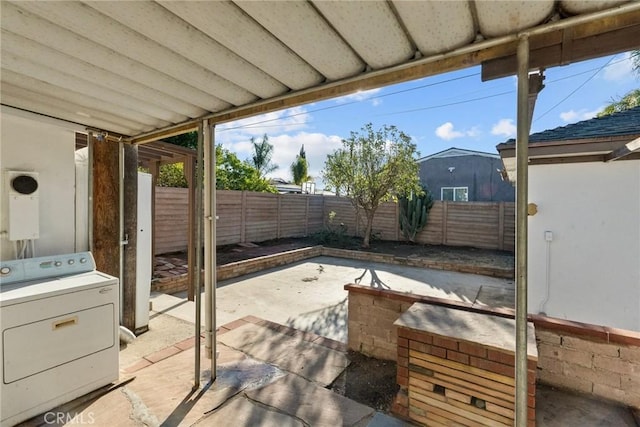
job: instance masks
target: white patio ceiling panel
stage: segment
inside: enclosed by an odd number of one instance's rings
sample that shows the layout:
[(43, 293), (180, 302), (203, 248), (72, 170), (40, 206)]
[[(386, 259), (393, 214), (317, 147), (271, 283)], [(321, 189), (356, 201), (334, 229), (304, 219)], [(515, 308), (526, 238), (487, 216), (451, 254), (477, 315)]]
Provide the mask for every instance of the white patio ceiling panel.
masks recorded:
[(353, 76), (365, 70), (365, 64), (350, 47), (310, 3), (292, 1), (288, 2), (236, 1), (237, 5), (241, 8), (258, 23), (289, 47), (298, 55), (316, 69), (328, 80), (335, 80)]
[(313, 4), (320, 12), (333, 26), (354, 51), (359, 55), (370, 68), (375, 69), (396, 65), (413, 57), (415, 49), (388, 3), (384, 2), (332, 1), (320, 1), (314, 0)]
[(325, 79), (322, 75), (263, 27), (259, 25), (250, 17), (234, 4), (228, 1), (217, 2), (216, 9), (208, 8), (202, 8), (198, 2), (180, 1), (161, 1), (160, 4), (211, 38), (217, 41), (231, 51), (236, 52), (243, 52), (243, 58), (293, 90), (303, 89), (320, 83)]
[[(626, 1), (484, 1), (403, 1), (399, 0), (355, 2), (291, 1), (196, 1), (79, 2), (1, 1), (2, 104), (133, 137), (135, 141), (152, 140), (157, 130), (173, 126), (175, 133), (193, 128), (195, 119), (214, 117), (219, 122), (325, 98), (483, 63), (483, 78), (493, 78), (514, 73), (515, 34), (541, 25), (549, 31), (531, 38), (532, 64), (555, 65), (632, 48), (640, 33), (640, 6), (637, 2), (623, 6), (624, 13), (592, 23), (586, 20), (573, 32), (553, 25), (574, 16), (614, 7)], [(575, 59), (570, 53), (579, 45)]]
[(403, 1), (397, 1), (393, 3), (399, 16), (406, 27), (418, 49), (423, 56), (445, 52), (452, 49), (463, 46), (473, 41), (476, 35), (476, 30), (470, 4), (462, 1), (447, 2)]
[(517, 1), (508, 2), (502, 1), (493, 1), (483, 0), (476, 2), (477, 15), (480, 33), (487, 37), (494, 37), (501, 36), (522, 30), (538, 24), (549, 18), (554, 10), (555, 0)]

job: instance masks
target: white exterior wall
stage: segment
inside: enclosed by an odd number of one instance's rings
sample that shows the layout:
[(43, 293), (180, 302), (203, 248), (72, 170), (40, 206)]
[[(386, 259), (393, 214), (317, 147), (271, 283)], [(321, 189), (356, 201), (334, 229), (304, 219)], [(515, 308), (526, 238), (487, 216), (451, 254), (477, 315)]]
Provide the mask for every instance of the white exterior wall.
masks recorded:
[[(36, 256), (42, 256), (74, 252), (75, 246), (75, 167), (74, 163), (75, 133), (74, 125), (48, 119), (41, 119), (37, 116), (3, 107), (1, 119), (0, 167), (2, 171), (2, 186), (1, 197), (2, 213), (1, 230), (6, 231), (8, 226), (7, 215), (8, 185), (5, 181), (5, 171), (10, 170), (39, 172), (39, 238), (35, 242)], [(4, 260), (15, 259), (14, 242), (10, 242), (4, 232), (0, 240), (0, 258)]]
[[(529, 217), (529, 313), (544, 312), (550, 316), (604, 326), (640, 331), (640, 161), (632, 160), (626, 161), (620, 160), (608, 163), (581, 163), (557, 165), (537, 165), (529, 168), (529, 202), (538, 204), (538, 214)], [(545, 240), (545, 231), (553, 232), (553, 240), (547, 244)], [(548, 301), (544, 304), (548, 284)]]

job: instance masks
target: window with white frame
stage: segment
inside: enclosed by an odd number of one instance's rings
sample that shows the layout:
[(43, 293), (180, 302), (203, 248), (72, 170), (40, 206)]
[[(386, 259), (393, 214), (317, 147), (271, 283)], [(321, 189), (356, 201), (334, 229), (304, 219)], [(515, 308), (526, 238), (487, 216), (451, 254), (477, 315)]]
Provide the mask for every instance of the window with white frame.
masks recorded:
[(441, 200), (446, 201), (446, 200), (451, 201), (468, 201), (468, 187), (441, 187)]

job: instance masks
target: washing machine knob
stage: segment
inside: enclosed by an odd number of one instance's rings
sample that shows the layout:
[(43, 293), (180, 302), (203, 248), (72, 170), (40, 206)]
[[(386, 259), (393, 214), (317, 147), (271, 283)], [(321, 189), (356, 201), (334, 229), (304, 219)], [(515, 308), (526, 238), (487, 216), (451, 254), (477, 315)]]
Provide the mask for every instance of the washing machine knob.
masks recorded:
[(69, 259), (68, 262), (69, 265), (73, 265), (75, 262), (75, 260), (71, 259)]
[(3, 275), (7, 275), (11, 272), (11, 268), (9, 267), (4, 267), (0, 268), (0, 274)]
[(62, 264), (63, 263), (59, 261), (55, 261), (54, 264), (56, 267), (60, 267)]

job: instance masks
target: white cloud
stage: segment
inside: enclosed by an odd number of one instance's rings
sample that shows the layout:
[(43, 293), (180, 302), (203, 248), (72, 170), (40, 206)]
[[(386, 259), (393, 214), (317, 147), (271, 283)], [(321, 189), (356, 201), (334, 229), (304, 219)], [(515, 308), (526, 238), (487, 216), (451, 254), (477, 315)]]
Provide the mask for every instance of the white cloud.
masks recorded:
[(463, 137), (465, 133), (458, 131), (454, 130), (454, 126), (451, 122), (447, 122), (436, 128), (435, 134), (440, 138), (446, 140), (451, 140), (457, 138)]
[(219, 125), (216, 128), (217, 138), (225, 143), (246, 140), (248, 141), (251, 137), (260, 137), (265, 134), (269, 135), (301, 130), (307, 127), (307, 123), (311, 120), (311, 117), (303, 105), (283, 110), (272, 112), (240, 120)]
[(477, 137), (480, 133), (479, 127), (475, 126), (470, 129), (466, 130), (455, 130), (452, 122), (447, 122), (436, 128), (435, 134), (440, 138), (448, 141), (457, 138), (465, 137), (466, 136), (471, 137)]
[[(377, 88), (364, 91), (358, 91), (354, 93), (336, 98), (333, 100), (338, 104), (345, 104), (351, 102), (357, 102), (366, 101), (373, 97), (383, 89), (380, 88)], [(378, 106), (383, 102), (379, 99), (372, 99), (370, 103), (374, 106)]]
[[(324, 167), (326, 156), (342, 146), (342, 137), (317, 133), (299, 132), (290, 134), (284, 133), (277, 135), (269, 134), (269, 142), (274, 146), (272, 162), (280, 167), (267, 176), (272, 177), (277, 177), (292, 181), (290, 167), (299, 153), (301, 147), (304, 143), (306, 156), (309, 166), (309, 175), (315, 179), (318, 190), (325, 187), (321, 177), (321, 172)], [(254, 151), (249, 139), (237, 141), (219, 141), (224, 147), (237, 155), (241, 160), (248, 159)]]
[(568, 111), (560, 113), (560, 118), (565, 122), (570, 123), (578, 121), (587, 120), (595, 117), (598, 112), (602, 110), (602, 106), (594, 110), (590, 111), (586, 109), (581, 109), (577, 111), (572, 109)]
[(516, 135), (517, 128), (515, 124), (513, 123), (513, 119), (500, 119), (499, 122), (494, 125), (491, 130), (491, 134), (496, 135), (507, 137), (512, 137)]
[(279, 165), (279, 169), (273, 172), (271, 175), (288, 179), (292, 179), (290, 167), (299, 153), (301, 146), (304, 145), (308, 166), (309, 164), (309, 175), (313, 177), (318, 184), (318, 188), (324, 188), (320, 185), (321, 177), (321, 172), (323, 169), (327, 155), (342, 147), (341, 137), (333, 135), (328, 135), (321, 133), (312, 133), (300, 132), (293, 135), (286, 134), (275, 136), (268, 141), (274, 145), (274, 154), (273, 159), (274, 163)]
[(629, 80), (633, 78), (632, 63), (630, 52), (624, 53), (623, 59), (619, 62), (614, 58), (614, 64), (608, 66), (603, 70), (602, 74), (602, 78), (607, 81), (614, 81), (616, 82)]

